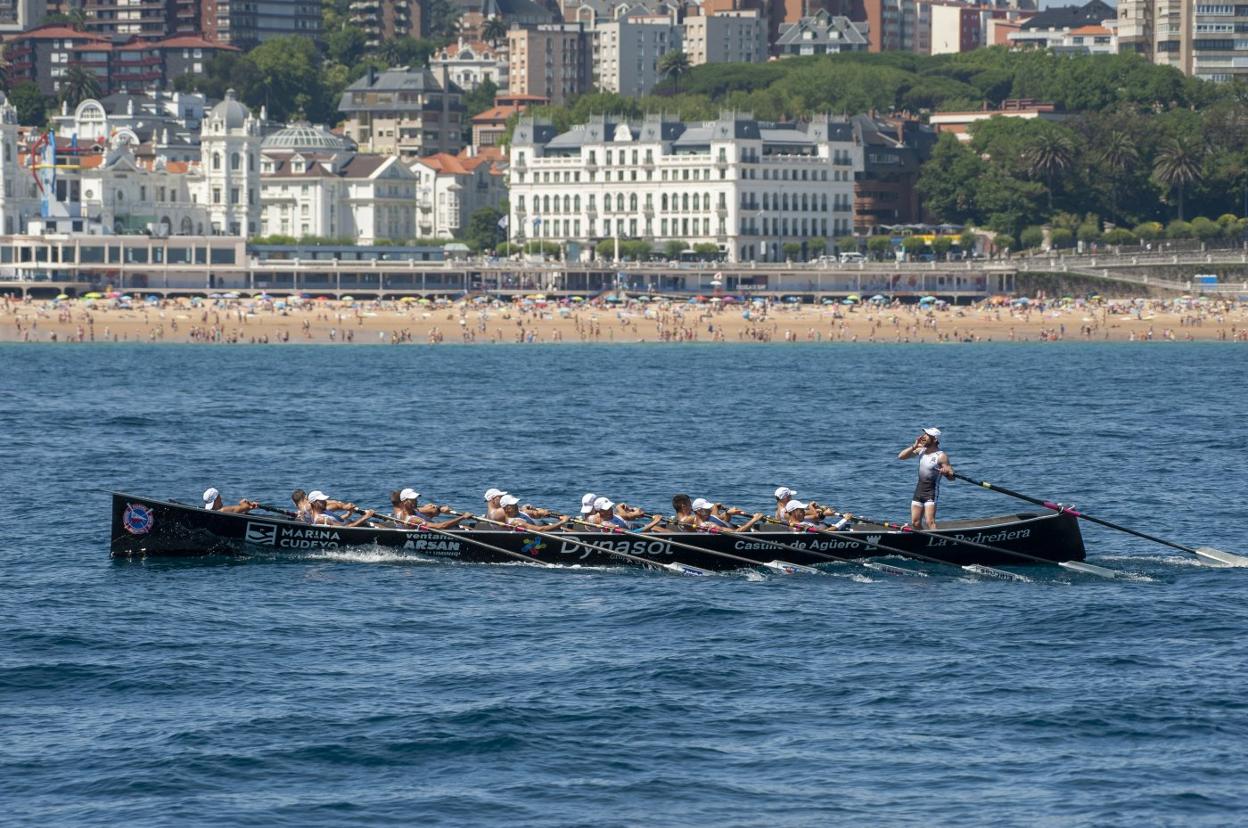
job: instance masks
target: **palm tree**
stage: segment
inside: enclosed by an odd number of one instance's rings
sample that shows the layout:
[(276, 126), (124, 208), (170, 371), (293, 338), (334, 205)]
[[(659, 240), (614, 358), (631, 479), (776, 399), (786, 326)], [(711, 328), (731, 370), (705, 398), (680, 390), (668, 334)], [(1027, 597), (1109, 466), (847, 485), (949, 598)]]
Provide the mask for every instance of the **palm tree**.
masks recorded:
[(482, 37), (493, 46), (497, 46), (499, 41), (505, 38), (508, 32), (508, 25), (504, 22), (500, 16), (491, 16), (484, 24), (482, 28)]
[(60, 85), (60, 95), (62, 100), (68, 103), (71, 107), (75, 107), (84, 100), (92, 98), (98, 98), (101, 94), (101, 85), (97, 76), (92, 72), (79, 65), (70, 65)]
[(672, 79), (675, 85), (675, 91), (679, 94), (680, 79), (690, 71), (691, 67), (688, 55), (681, 50), (666, 52), (660, 59), (657, 67), (660, 75)]
[(1107, 136), (1098, 154), (1101, 161), (1111, 174), (1111, 204), (1115, 219), (1119, 218), (1118, 211), (1119, 182), (1139, 163), (1139, 153), (1133, 138), (1125, 132), (1116, 129)]
[(75, 31), (84, 31), (87, 19), (84, 8), (79, 6), (70, 9), (66, 15), (71, 28)]
[(1175, 138), (1165, 144), (1155, 158), (1153, 171), (1156, 180), (1169, 190), (1178, 189), (1178, 199), (1179, 219), (1184, 220), (1184, 196), (1187, 185), (1197, 182), (1202, 178), (1203, 150), (1194, 140)]
[(1037, 138), (1023, 153), (1024, 160), (1032, 175), (1043, 175), (1046, 181), (1049, 211), (1053, 210), (1053, 199), (1054, 177), (1070, 168), (1074, 158), (1074, 147), (1066, 136), (1054, 131)]

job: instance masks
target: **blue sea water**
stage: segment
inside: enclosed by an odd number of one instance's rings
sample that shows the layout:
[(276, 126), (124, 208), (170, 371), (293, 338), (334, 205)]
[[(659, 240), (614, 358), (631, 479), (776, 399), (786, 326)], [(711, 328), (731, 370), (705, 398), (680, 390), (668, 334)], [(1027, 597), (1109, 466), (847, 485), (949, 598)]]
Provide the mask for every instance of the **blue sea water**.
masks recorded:
[[(1112, 581), (1035, 568), (1031, 584), (980, 580), (942, 570), (925, 579), (866, 577), (832, 565), (819, 577), (728, 575), (698, 580), (630, 570), (556, 570), (430, 563), (367, 549), (272, 559), (120, 562), (107, 558), (109, 489), (193, 500), (210, 484), (235, 498), (283, 501), (295, 485), (373, 504), (402, 485), (473, 510), (487, 486), (503, 486), (530, 501), (573, 510), (584, 490), (660, 507), (678, 490), (764, 509), (775, 486), (876, 516), (905, 518), (915, 469), (893, 459), (921, 425), (939, 424), (958, 469), (1176, 539), (1244, 552), (1245, 364), (1243, 346), (1208, 344), (966, 346), (620, 346), (364, 347), (0, 346), (4, 529), (0, 537), (0, 822), (27, 825), (905, 825), (1236, 825), (1248, 810), (1247, 570), (1204, 568), (1182, 553), (1085, 526), (1091, 560), (1136, 576)], [(946, 517), (1010, 512), (1016, 501), (957, 482), (942, 493)]]

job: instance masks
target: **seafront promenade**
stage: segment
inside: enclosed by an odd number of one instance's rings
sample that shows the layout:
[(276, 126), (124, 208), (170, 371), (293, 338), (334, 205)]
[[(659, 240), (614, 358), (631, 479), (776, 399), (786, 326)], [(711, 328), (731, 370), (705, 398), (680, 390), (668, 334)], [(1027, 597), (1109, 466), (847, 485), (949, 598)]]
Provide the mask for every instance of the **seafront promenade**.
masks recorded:
[(1248, 292), (1248, 252), (1241, 248), (1129, 251), (1092, 254), (1060, 253), (937, 261), (843, 263), (832, 260), (810, 263), (639, 262), (556, 262), (526, 259), (446, 258), (437, 247), (364, 248), (292, 248), (253, 246), (233, 237), (178, 237), (163, 239), (142, 236), (48, 237), (0, 237), (0, 293), (41, 298), (111, 290), (159, 296), (274, 293), (383, 298), (488, 295), (505, 297), (536, 292), (556, 297), (591, 296), (614, 290), (680, 296), (740, 294), (778, 298), (791, 294), (807, 301), (879, 294), (910, 300), (931, 294), (957, 304), (997, 295), (1016, 295), (1029, 289), (1022, 276), (1085, 281), (1102, 293), (1132, 295), (1200, 292), (1217, 297)]

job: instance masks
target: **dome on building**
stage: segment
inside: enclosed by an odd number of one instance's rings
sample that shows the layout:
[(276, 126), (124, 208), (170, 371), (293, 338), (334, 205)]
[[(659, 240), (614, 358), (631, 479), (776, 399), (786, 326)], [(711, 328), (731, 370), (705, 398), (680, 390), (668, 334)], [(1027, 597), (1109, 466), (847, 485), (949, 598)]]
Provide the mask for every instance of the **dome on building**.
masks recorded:
[(300, 152), (328, 151), (333, 152), (354, 150), (356, 146), (350, 139), (335, 134), (323, 126), (304, 122), (293, 124), (271, 134), (264, 139), (261, 145), (262, 150), (286, 150)]
[(250, 116), (250, 111), (247, 107), (237, 100), (235, 91), (231, 89), (226, 92), (225, 98), (211, 109), (208, 118), (213, 121), (220, 119), (225, 130), (243, 129), (246, 121)]

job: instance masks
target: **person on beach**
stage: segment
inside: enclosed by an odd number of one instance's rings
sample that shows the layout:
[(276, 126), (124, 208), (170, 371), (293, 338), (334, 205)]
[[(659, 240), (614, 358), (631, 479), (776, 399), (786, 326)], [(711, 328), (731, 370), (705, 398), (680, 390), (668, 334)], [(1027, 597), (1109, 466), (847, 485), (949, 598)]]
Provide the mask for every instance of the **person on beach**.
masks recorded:
[(912, 444), (899, 452), (898, 459), (905, 460), (914, 457), (919, 457), (918, 481), (912, 499), (910, 525), (917, 528), (935, 529), (939, 484), (941, 476), (952, 479), (955, 475), (947, 454), (940, 448), (941, 431), (933, 426), (924, 429)]
[(345, 516), (340, 517), (329, 511), (331, 501), (323, 492), (314, 491), (307, 496), (312, 518), (308, 521), (314, 525), (323, 525), (350, 528), (361, 526), (374, 516), (375, 512), (370, 509), (364, 511), (358, 520), (347, 522), (354, 507), (349, 510)]
[(237, 505), (224, 506), (219, 490), (213, 486), (204, 491), (202, 497), (205, 510), (236, 514), (246, 514), (260, 506), (257, 502), (241, 499)]
[[(435, 523), (428, 520), (429, 513), (425, 512), (418, 505), (420, 494), (411, 488), (404, 488), (399, 494), (399, 502), (394, 509), (394, 517), (405, 525), (424, 526), (434, 529), (442, 530), (454, 528), (463, 521), (474, 516), (467, 513), (461, 514), (451, 519)], [(434, 514), (437, 514), (437, 507), (434, 505)]]

